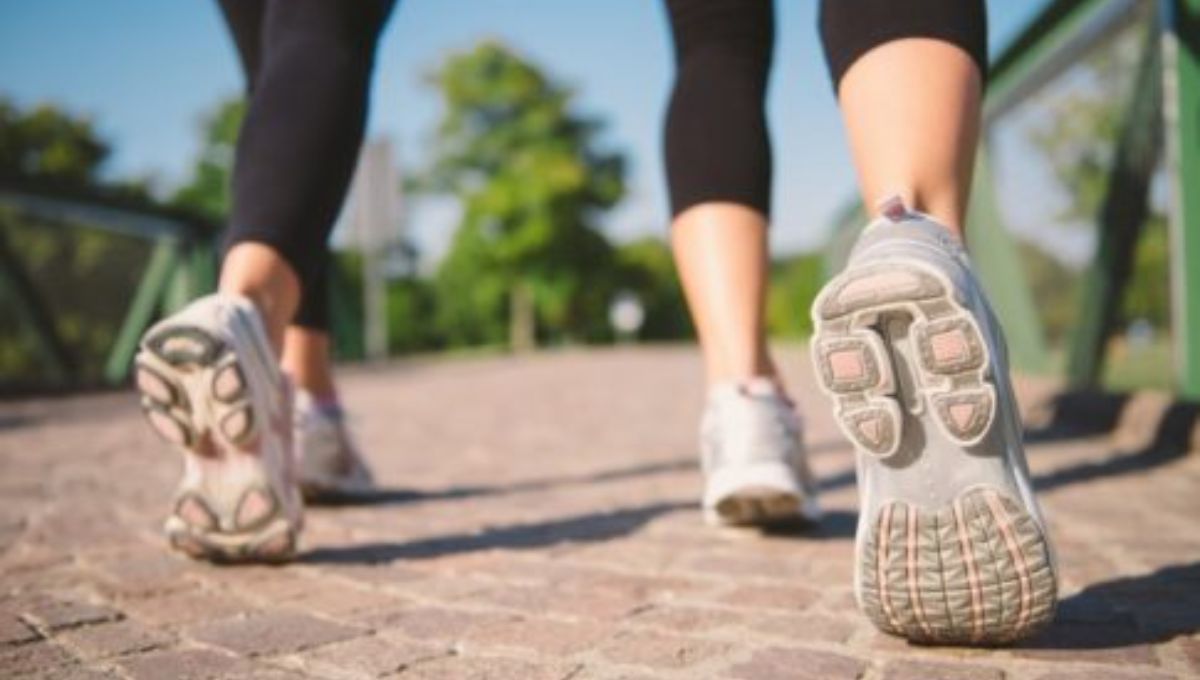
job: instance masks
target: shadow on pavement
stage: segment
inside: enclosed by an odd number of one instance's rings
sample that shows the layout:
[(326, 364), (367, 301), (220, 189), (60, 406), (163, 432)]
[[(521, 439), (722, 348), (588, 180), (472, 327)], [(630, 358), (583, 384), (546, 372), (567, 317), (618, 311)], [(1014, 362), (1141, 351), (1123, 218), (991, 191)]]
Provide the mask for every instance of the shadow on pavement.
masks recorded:
[(381, 488), (359, 493), (329, 494), (313, 501), (309, 505), (326, 506), (359, 506), (401, 504), (499, 496), (547, 490), (563, 486), (592, 484), (631, 478), (691, 470), (697, 466), (696, 459), (685, 458), (587, 474), (528, 480), (501, 485), (457, 486), (445, 489), (429, 491), (407, 488)]
[(814, 523), (802, 521), (779, 524), (763, 528), (760, 533), (765, 536), (788, 539), (805, 540), (840, 540), (854, 537), (857, 523), (858, 513), (844, 510), (826, 510), (819, 522)]
[(1060, 603), (1055, 622), (1043, 633), (1021, 646), (1027, 649), (1067, 650), (1110, 649), (1165, 642), (1182, 635), (1191, 635), (1200, 631), (1200, 562), (1167, 567), (1146, 575), (1122, 578), (1091, 585)]
[[(1137, 450), (1127, 453), (1114, 452), (1114, 456), (1102, 461), (1090, 461), (1063, 468), (1050, 473), (1037, 476), (1034, 481), (1037, 490), (1046, 491), (1070, 484), (1092, 481), (1099, 478), (1149, 470), (1186, 456), (1193, 447), (1193, 440), (1200, 418), (1200, 403), (1177, 401), (1166, 406), (1156, 418), (1156, 422), (1148, 425), (1145, 432), (1138, 433), (1141, 440), (1149, 442)], [(1104, 420), (1105, 411), (1101, 409), (1096, 420)], [(1105, 431), (1111, 431), (1115, 425), (1110, 425)]]
[(681, 510), (695, 508), (695, 503), (671, 502), (606, 512), (592, 513), (548, 521), (487, 528), (483, 530), (397, 543), (372, 543), (342, 547), (316, 549), (300, 556), (301, 563), (383, 563), (401, 559), (419, 560), (469, 552), (496, 549), (520, 550), (537, 549), (564, 544), (601, 542), (630, 534), (657, 517)]

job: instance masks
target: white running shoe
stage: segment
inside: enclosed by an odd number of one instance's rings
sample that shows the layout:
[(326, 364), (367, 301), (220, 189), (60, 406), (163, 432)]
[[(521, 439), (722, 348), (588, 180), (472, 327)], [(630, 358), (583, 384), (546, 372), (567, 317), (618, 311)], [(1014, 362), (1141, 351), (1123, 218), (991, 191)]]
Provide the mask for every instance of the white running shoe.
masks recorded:
[(296, 482), (292, 437), (291, 389), (277, 365), (258, 311), (248, 299), (218, 293), (198, 299), (184, 309), (152, 327), (144, 336), (136, 360), (136, 384), (141, 394), (141, 404), (153, 429), (184, 452), (185, 471), (164, 529), (173, 547), (191, 556), (216, 561), (281, 561), (293, 556), (302, 522), (302, 502)]
[(885, 215), (864, 230), (844, 271), (823, 288), (812, 308), (815, 327), (812, 354), (822, 386), (832, 399), (838, 424), (857, 449), (860, 511), (857, 533), (855, 586), (860, 608), (880, 629), (915, 641), (944, 644), (1000, 644), (1026, 637), (1052, 621), (1056, 605), (1056, 576), (1046, 528), (1032, 490), (1023, 449), (1023, 433), (1010, 383), (1006, 348), (1000, 327), (961, 247), (943, 226), (893, 200), (884, 206)]
[(763, 526), (799, 521), (817, 521), (820, 516), (815, 482), (807, 463), (799, 419), (793, 406), (771, 380), (760, 378), (744, 382), (714, 386), (710, 391), (700, 430), (701, 456), (706, 482), (703, 504), (706, 520), (717, 525)]
[(319, 408), (311, 394), (304, 390), (296, 390), (294, 438), (300, 465), (300, 485), (305, 498), (312, 501), (364, 493), (373, 489), (373, 477), (350, 433), (343, 416), (329, 413)]

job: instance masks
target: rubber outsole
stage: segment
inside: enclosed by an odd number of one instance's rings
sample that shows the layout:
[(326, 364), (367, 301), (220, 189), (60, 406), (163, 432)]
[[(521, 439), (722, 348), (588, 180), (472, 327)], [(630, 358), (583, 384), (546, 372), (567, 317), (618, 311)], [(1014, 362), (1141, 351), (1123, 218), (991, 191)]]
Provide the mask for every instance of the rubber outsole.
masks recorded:
[[(948, 439), (966, 448), (980, 442), (990, 428), (996, 415), (996, 394), (988, 375), (990, 362), (987, 347), (973, 315), (956, 300), (943, 276), (918, 264), (879, 263), (859, 267), (831, 283), (817, 303), (819, 326), (813, 352), (821, 385), (836, 400), (836, 419), (843, 432), (862, 449), (884, 458), (895, 455), (903, 438), (903, 409), (929, 410)], [(901, 395), (900, 381), (893, 369), (887, 342), (878, 326), (890, 318), (903, 317), (917, 354), (917, 382), (911, 395)], [(900, 404), (901, 397), (908, 396), (912, 403)]]
[(953, 644), (1005, 644), (1027, 637), (1047, 625), (1054, 616), (1057, 588), (1050, 562), (1049, 548), (1036, 522), (1015, 501), (993, 488), (977, 488), (964, 493), (950, 506), (929, 512), (899, 500), (882, 506), (873, 519), (858, 564), (861, 603), (865, 614), (882, 630), (922, 643)]
[(709, 523), (720, 526), (769, 526), (794, 523), (803, 519), (801, 498), (798, 494), (765, 487), (747, 487), (739, 490), (720, 499), (706, 514)]
[[(955, 452), (979, 445), (996, 424), (998, 407), (990, 351), (976, 319), (944, 275), (925, 263), (896, 258), (856, 266), (833, 280), (820, 294), (814, 306), (816, 329), (812, 353), (821, 387), (833, 400), (838, 426), (867, 458), (861, 472), (889, 482), (883, 496), (864, 498), (856, 559), (856, 587), (863, 612), (882, 630), (924, 644), (1004, 645), (1033, 634), (1052, 620), (1058, 596), (1049, 545), (1040, 525), (1021, 504), (998, 466), (990, 481), (955, 489), (954, 475), (941, 475), (939, 468), (981, 464), (971, 457), (958, 459)], [(905, 427), (935, 428), (951, 447), (932, 451), (920, 447), (929, 441), (929, 431), (906, 433)], [(910, 472), (920, 464), (920, 483)]]
[[(245, 374), (234, 351), (225, 342), (202, 328), (180, 324), (165, 326), (146, 338), (135, 360), (136, 384), (141, 396), (141, 406), (153, 430), (166, 441), (186, 449), (188, 455), (207, 462), (200, 467), (214, 474), (226, 462), (214, 443), (211, 428), (219, 428), (224, 440), (245, 451), (241, 455), (257, 458), (253, 448), (262, 428), (249, 395)], [(292, 526), (277, 495), (252, 475), (244, 475), (244, 487), (236, 492), (240, 498), (230, 512), (218, 513), (216, 500), (206, 497), (203, 487), (181, 489), (164, 527), (170, 546), (194, 558), (218, 562), (284, 562), (295, 554), (299, 526)], [(222, 477), (227, 484), (231, 474)]]

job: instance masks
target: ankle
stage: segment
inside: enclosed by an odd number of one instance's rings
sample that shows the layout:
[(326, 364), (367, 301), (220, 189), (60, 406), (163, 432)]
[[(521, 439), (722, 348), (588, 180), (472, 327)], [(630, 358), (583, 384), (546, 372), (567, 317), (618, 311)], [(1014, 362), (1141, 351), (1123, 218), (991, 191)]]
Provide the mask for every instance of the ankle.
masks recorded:
[(898, 204), (903, 210), (922, 214), (930, 218), (931, 222), (944, 229), (961, 244), (965, 244), (965, 233), (962, 225), (965, 209), (958, 194), (942, 191), (929, 191), (914, 187), (891, 192), (881, 200), (876, 202), (875, 209), (876, 216), (888, 216), (892, 208)]

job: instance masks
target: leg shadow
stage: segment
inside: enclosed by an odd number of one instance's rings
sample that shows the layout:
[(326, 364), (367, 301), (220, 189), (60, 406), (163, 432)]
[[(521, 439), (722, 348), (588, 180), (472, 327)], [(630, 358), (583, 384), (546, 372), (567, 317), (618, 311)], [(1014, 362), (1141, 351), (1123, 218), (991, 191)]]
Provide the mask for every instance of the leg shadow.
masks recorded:
[(586, 474), (529, 480), (505, 485), (458, 486), (445, 489), (428, 491), (408, 488), (379, 488), (353, 493), (329, 493), (311, 501), (309, 505), (329, 507), (388, 505), (490, 497), (542, 491), (563, 486), (592, 484), (660, 474), (666, 474), (693, 469), (697, 464), (694, 458), (684, 458)]
[(448, 535), (401, 543), (379, 543), (330, 548), (319, 548), (302, 555), (298, 561), (311, 564), (384, 563), (400, 559), (418, 560), (491, 549), (532, 550), (565, 544), (601, 542), (630, 534), (657, 517), (681, 510), (695, 508), (693, 503), (664, 503), (600, 513), (593, 513), (549, 521), (488, 528), (483, 531)]
[(1041, 634), (1020, 647), (1031, 649), (1110, 649), (1166, 642), (1178, 636), (1196, 634), (1200, 629), (1200, 562), (1167, 567), (1146, 575), (1113, 580), (1092, 585), (1061, 602), (1054, 623)]

